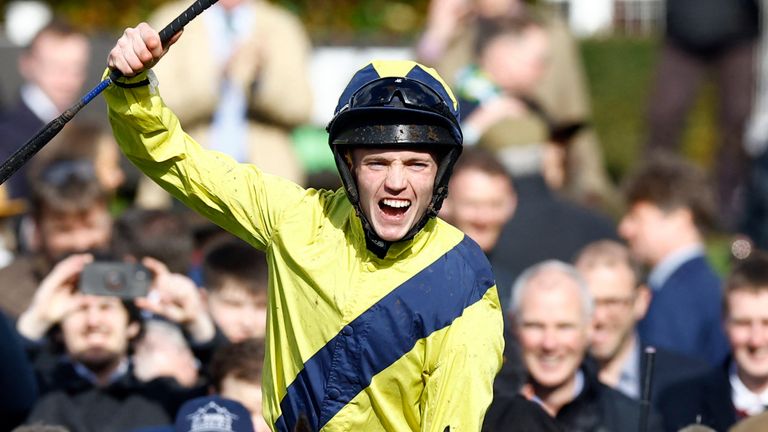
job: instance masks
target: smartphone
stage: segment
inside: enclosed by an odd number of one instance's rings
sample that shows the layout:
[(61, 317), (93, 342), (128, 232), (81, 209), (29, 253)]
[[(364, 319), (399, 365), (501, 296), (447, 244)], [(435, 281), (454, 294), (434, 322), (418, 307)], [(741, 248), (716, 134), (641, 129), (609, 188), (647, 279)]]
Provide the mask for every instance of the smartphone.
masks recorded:
[(80, 275), (79, 282), (79, 290), (85, 294), (118, 297), (124, 299), (132, 299), (138, 297), (145, 297), (148, 293), (153, 274), (145, 266), (135, 263), (96, 261), (86, 265)]

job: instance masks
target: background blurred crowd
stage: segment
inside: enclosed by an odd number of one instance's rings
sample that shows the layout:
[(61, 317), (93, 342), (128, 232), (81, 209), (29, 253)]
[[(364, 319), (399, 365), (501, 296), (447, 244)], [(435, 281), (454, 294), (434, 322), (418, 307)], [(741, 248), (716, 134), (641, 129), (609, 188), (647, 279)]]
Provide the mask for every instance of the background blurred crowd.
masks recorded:
[[(591, 101), (603, 83), (586, 75), (581, 48), (587, 43), (571, 34), (567, 12), (581, 2), (502, 0), (433, 0), (423, 8), (422, 27), (404, 52), (439, 71), (459, 98), (465, 144), (440, 215), (478, 242), (492, 263), (505, 319), (506, 354), (484, 430), (527, 430), (678, 430), (695, 423), (717, 430), (764, 430), (768, 417), (768, 287), (768, 112), (764, 60), (768, 53), (761, 26), (761, 1), (669, 0), (661, 2), (664, 20), (657, 35), (655, 73), (646, 87), (639, 146), (626, 170), (610, 169)], [(102, 112), (78, 117), (27, 165), (0, 188), (0, 389), (0, 430), (79, 431), (191, 430), (195, 419), (224, 412), (241, 413), (231, 430), (269, 430), (260, 415), (268, 275), (265, 255), (184, 208), (142, 176), (120, 155)], [(311, 188), (339, 188), (322, 126), (313, 123), (313, 103), (324, 94), (311, 74), (316, 45), (292, 2), (220, 0), (185, 29), (185, 36), (155, 69), (162, 94), (191, 135), (205, 145)], [(16, 52), (19, 84), (0, 109), (0, 157), (3, 161), (86, 91), (91, 70), (104, 70), (97, 38), (66, 18), (66, 10), (45, 8), (41, 20)], [(703, 163), (681, 144), (690, 138), (686, 126), (703, 88), (717, 114), (700, 145), (713, 145), (713, 164)], [(165, 1), (143, 18), (160, 29), (191, 2)], [(617, 11), (634, 2), (611, 2)], [(346, 78), (354, 69), (330, 71)]]

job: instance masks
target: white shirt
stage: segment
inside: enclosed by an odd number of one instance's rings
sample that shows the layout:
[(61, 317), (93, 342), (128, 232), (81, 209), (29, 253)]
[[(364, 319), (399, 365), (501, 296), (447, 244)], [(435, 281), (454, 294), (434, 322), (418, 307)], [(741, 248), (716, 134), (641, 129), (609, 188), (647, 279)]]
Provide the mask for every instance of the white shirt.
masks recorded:
[(734, 406), (737, 410), (745, 413), (750, 416), (758, 414), (764, 411), (768, 405), (768, 389), (758, 394), (752, 392), (743, 384), (736, 371), (735, 363), (731, 365), (729, 377), (731, 388), (731, 395)]
[[(225, 77), (221, 83), (219, 104), (213, 114), (209, 142), (210, 148), (226, 153), (242, 163), (248, 161), (247, 142), (247, 97), (245, 91), (232, 81)], [(204, 16), (209, 27), (212, 40), (213, 56), (222, 68), (229, 62), (231, 57), (244, 40), (248, 38), (254, 29), (255, 13), (253, 5), (245, 2), (231, 10), (226, 10), (218, 4), (213, 5)]]
[(47, 123), (59, 116), (60, 112), (51, 100), (38, 86), (27, 83), (22, 86), (20, 90), (21, 98), (24, 103), (43, 123)]

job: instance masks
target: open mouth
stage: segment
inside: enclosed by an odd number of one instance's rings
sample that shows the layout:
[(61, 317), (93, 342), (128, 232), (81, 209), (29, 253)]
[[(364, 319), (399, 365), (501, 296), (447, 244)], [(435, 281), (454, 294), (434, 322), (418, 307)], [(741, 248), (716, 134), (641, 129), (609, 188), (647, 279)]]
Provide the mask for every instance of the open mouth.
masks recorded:
[(381, 211), (385, 214), (389, 216), (399, 216), (405, 214), (411, 206), (410, 200), (398, 199), (384, 199), (379, 202), (379, 207)]

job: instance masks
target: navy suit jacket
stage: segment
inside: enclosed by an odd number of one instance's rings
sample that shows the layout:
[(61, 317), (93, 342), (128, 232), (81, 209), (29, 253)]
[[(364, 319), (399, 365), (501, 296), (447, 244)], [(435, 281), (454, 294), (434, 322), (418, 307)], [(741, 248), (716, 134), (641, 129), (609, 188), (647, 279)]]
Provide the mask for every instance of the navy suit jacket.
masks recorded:
[(4, 314), (0, 312), (0, 364), (0, 406), (0, 430), (10, 430), (22, 423), (32, 408), (37, 396), (37, 387), (33, 370), (22, 345), (21, 340), (13, 325)]
[[(0, 158), (4, 162), (17, 150), (21, 147), (35, 134), (46, 125), (28, 107), (25, 103), (19, 101), (16, 106), (5, 111), (0, 119)], [(24, 166), (7, 180), (7, 184), (9, 195), (13, 198), (29, 198), (29, 188), (26, 176), (26, 166)]]
[[(707, 363), (701, 360), (681, 355), (675, 352), (660, 348), (657, 348), (654, 356), (651, 387), (651, 402), (661, 413), (660, 401), (660, 397), (668, 389), (683, 381), (708, 373), (712, 370)], [(640, 352), (640, 390), (642, 393), (642, 386), (646, 378), (646, 357), (643, 353), (644, 350)]]
[(527, 267), (548, 259), (558, 259), (569, 263), (583, 247), (596, 240), (607, 239), (619, 240), (614, 223), (607, 217), (587, 207), (578, 205), (556, 195), (547, 185), (540, 175), (514, 178), (514, 184), (517, 191), (519, 204), (513, 216), (504, 227), (490, 258), (495, 274), (500, 301), (503, 310), (508, 311), (513, 282)]
[(737, 414), (731, 398), (731, 389), (728, 372), (728, 360), (723, 365), (707, 373), (698, 375), (687, 380), (676, 384), (660, 393), (658, 407), (662, 414), (665, 430), (671, 432), (676, 432), (686, 426), (697, 422), (719, 431), (726, 431), (737, 422)]
[(720, 365), (729, 352), (728, 344), (722, 325), (722, 293), (720, 280), (703, 256), (697, 256), (686, 262), (673, 272), (660, 289), (653, 289), (653, 295), (648, 312), (638, 326), (640, 337), (646, 344), (675, 351), (692, 357), (704, 360), (714, 367)]

